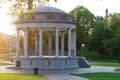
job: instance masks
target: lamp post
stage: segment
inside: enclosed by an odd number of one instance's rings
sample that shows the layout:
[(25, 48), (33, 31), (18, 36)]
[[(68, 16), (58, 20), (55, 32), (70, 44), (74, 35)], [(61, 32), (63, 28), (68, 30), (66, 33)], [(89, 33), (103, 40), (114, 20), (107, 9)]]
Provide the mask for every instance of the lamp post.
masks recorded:
[(84, 49), (83, 51), (85, 44), (82, 44), (82, 57), (84, 57)]

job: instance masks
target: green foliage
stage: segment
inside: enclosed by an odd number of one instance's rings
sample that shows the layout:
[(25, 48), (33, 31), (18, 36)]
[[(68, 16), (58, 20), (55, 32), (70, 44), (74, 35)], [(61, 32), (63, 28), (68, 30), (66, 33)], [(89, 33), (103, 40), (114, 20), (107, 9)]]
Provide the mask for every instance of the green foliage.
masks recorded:
[(100, 54), (98, 52), (87, 50), (89, 49), (80, 49), (82, 50), (77, 50), (77, 56), (81, 56), (84, 55), (87, 59), (91, 60), (92, 59), (93, 60), (100, 59)]
[(112, 57), (118, 58), (119, 56), (119, 51), (120, 47), (119, 49), (120, 45), (120, 40), (119, 42), (120, 38), (119, 40), (120, 36), (120, 14), (116, 13), (108, 15), (109, 17), (108, 16), (109, 20), (109, 24), (108, 24), (111, 31), (109, 32), (111, 33), (107, 33), (112, 35), (110, 37), (103, 40), (104, 46), (103, 44), (104, 47), (111, 56)]
[(107, 39), (111, 36), (110, 31), (104, 24), (103, 22), (98, 22), (95, 24), (95, 28), (94, 26), (92, 34), (86, 37), (86, 42), (88, 45), (86, 46), (90, 49), (88, 50), (94, 50), (100, 53), (101, 55), (101, 59), (105, 53), (106, 55), (106, 50), (103, 46), (104, 43), (103, 42), (104, 39)]
[(94, 24), (95, 18), (95, 17), (89, 10), (82, 6), (79, 6), (75, 8), (69, 13), (75, 18), (76, 24), (76, 31), (77, 35), (76, 33), (77, 41), (77, 49), (80, 49), (82, 44), (86, 42), (85, 41), (86, 36), (88, 36), (92, 29)]
[(42, 75), (38, 75), (24, 74), (2, 74), (1, 72), (0, 77), (0, 79), (3, 80), (50, 80), (48, 78)]
[[(42, 6), (46, 4), (49, 0), (7, 0), (3, 3), (9, 3), (7, 2), (12, 3), (12, 6), (10, 6), (10, 13), (12, 16), (16, 16), (20, 13), (24, 13), (24, 10), (25, 12), (28, 8), (28, 10), (36, 7), (36, 5), (37, 7), (39, 3), (39, 6)], [(53, 0), (56, 2), (57, 2), (57, 0)], [(35, 2), (35, 3), (34, 4), (34, 2)], [(38, 4), (35, 4), (36, 3)]]
[(78, 74), (73, 74), (76, 76), (87, 78), (91, 80), (120, 80), (120, 75), (119, 77), (120, 73), (116, 73), (102, 72), (98, 72), (96, 73), (92, 73)]
[[(12, 2), (12, 5), (8, 8), (10, 9), (9, 14), (13, 16), (14, 17), (15, 17), (19, 16), (24, 15), (24, 17), (27, 17), (32, 14), (26, 15), (25, 13), (26, 11), (34, 8), (37, 6), (41, 6), (46, 5), (47, 1), (48, 0), (7, 0), (3, 3), (5, 4), (5, 3), (9, 4), (7, 3), (11, 4)], [(4, 0), (2, 0), (2, 1), (3, 1)], [(55, 0), (55, 1), (56, 1), (57, 0)]]
[(86, 37), (86, 41), (88, 49), (90, 50), (94, 50), (100, 53), (101, 55), (101, 59), (106, 58), (103, 56), (107, 55), (109, 59), (115, 59), (119, 57), (119, 49), (120, 43), (119, 43), (120, 27), (120, 14), (114, 13), (115, 14), (111, 14), (107, 16), (108, 21), (109, 20), (107, 23), (106, 19), (106, 15), (105, 18), (102, 20), (96, 19), (96, 23), (94, 28), (93, 26), (93, 31), (90, 35)]
[[(93, 55), (93, 53), (94, 53), (99, 56), (96, 56), (97, 59), (106, 59), (104, 58), (111, 59), (115, 59), (119, 57), (120, 53), (119, 48), (120, 50), (120, 40), (119, 42), (120, 38), (120, 14), (118, 13), (111, 14), (107, 15), (104, 17), (99, 16), (95, 17), (89, 10), (82, 6), (79, 6), (77, 7), (70, 12), (71, 15), (74, 16), (76, 23), (76, 29), (77, 35), (76, 33), (77, 40), (76, 38), (77, 42), (77, 48), (79, 51), (77, 53), (78, 56), (82, 55), (80, 54), (81, 52), (80, 53), (81, 45), (84, 44), (85, 44), (85, 48), (87, 48), (86, 56), (89, 58), (91, 58), (91, 55)], [(93, 58), (94, 60), (95, 58), (93, 56), (92, 56)]]

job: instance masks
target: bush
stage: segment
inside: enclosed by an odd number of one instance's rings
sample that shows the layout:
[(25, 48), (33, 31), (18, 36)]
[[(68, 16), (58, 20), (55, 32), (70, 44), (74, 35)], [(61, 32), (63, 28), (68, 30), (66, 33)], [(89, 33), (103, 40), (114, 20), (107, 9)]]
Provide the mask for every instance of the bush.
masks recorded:
[[(120, 57), (114, 54), (114, 53), (111, 54), (112, 53), (100, 54), (99, 52), (93, 50), (93, 51), (88, 50), (87, 48), (81, 49), (81, 50), (77, 50), (77, 56), (82, 56), (82, 55), (85, 56), (87, 59), (91, 59), (91, 60), (115, 60), (115, 59), (119, 59), (117, 57)], [(117, 57), (116, 57), (117, 56)]]
[(82, 50), (77, 50), (77, 56), (84, 56), (88, 59), (96, 60), (97, 59), (101, 59), (101, 55), (97, 52), (95, 51), (90, 51), (87, 49), (80, 49)]

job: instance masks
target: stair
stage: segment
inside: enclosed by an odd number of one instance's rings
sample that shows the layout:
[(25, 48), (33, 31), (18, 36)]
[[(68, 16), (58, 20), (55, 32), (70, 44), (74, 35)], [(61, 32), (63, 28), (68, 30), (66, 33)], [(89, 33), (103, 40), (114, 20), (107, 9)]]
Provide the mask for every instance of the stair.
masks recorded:
[(80, 68), (90, 68), (91, 67), (89, 63), (85, 57), (82, 57), (78, 58), (78, 64)]

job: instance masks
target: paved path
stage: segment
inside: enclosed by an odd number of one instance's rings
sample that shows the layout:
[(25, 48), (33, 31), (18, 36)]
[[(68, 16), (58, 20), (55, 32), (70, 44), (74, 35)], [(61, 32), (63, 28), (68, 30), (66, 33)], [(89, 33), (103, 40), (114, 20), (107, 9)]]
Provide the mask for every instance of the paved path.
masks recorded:
[(116, 67), (100, 67), (96, 66), (98, 67), (95, 66), (94, 67), (87, 69), (82, 69), (82, 68), (75, 70), (69, 70), (55, 71), (41, 72), (43, 74), (48, 77), (52, 80), (89, 80), (84, 78), (78, 77), (77, 77), (69, 74), (78, 73), (87, 73), (100, 72), (114, 72), (115, 68)]
[[(75, 80), (73, 79), (78, 80), (88, 80), (88, 79), (77, 77), (69, 74), (76, 73), (85, 73), (100, 72), (113, 72), (115, 68), (113, 67), (93, 67), (89, 69), (82, 69), (72, 70), (68, 70), (54, 71), (39, 71), (39, 73), (44, 75), (51, 79), (52, 80)], [(24, 74), (22, 73), (27, 74), (33, 74), (33, 70), (24, 70), (18, 69), (12, 68), (14, 69), (10, 68), (13, 66), (1, 66), (0, 68), (0, 72), (3, 73), (19, 73)]]
[[(39, 74), (42, 74), (49, 78), (51, 80), (90, 80), (88, 79), (79, 77), (71, 75), (70, 74), (75, 70), (64, 70), (60, 71), (39, 71)], [(0, 66), (0, 73), (13, 73), (26, 74), (33, 74), (33, 70), (28, 70), (16, 69), (12, 67), (14, 66)]]
[[(49, 80), (90, 80), (85, 78), (84, 78), (71, 75), (69, 74), (78, 73), (86, 73), (101, 72), (113, 72), (115, 69), (115, 67), (102, 67), (98, 66), (100, 67), (96, 66), (98, 67), (94, 66), (92, 68), (86, 69), (82, 69), (82, 68), (75, 70), (62, 70), (58, 71), (60, 70), (56, 71), (39, 71), (39, 74), (42, 74), (48, 77), (49, 78), (51, 79)], [(13, 68), (13, 66), (0, 66), (0, 73), (12, 73), (27, 74), (33, 74), (33, 70), (25, 70)]]

